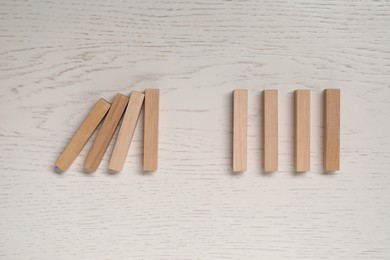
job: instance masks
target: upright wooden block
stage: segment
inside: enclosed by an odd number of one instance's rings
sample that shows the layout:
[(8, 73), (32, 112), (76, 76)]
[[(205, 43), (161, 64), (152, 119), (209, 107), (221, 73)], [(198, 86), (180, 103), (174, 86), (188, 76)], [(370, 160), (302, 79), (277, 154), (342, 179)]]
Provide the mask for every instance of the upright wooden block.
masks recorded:
[(118, 172), (122, 170), (124, 165), (137, 122), (139, 117), (144, 99), (144, 94), (134, 91), (131, 95), (127, 107), (116, 142), (111, 158), (109, 165), (109, 169)]
[(247, 117), (248, 95), (248, 91), (245, 89), (238, 90), (234, 90), (233, 95), (233, 149), (233, 172), (239, 172), (246, 171), (247, 167)]
[(92, 172), (96, 171), (111, 140), (117, 126), (122, 116), (128, 102), (128, 97), (118, 93), (115, 98), (110, 109), (96, 138), (89, 152), (84, 164), (84, 169), (87, 171)]
[(324, 165), (325, 171), (338, 171), (340, 168), (340, 89), (326, 89), (324, 92)]
[(109, 110), (111, 105), (107, 101), (103, 99), (99, 99), (95, 105), (92, 110), (76, 132), (71, 140), (63, 152), (59, 157), (56, 162), (56, 167), (62, 171), (66, 171), (70, 166), (79, 154), (87, 142), (102, 120)]
[(158, 136), (159, 114), (159, 89), (145, 89), (145, 100), (144, 123), (144, 156), (143, 171), (156, 171), (158, 167)]
[(263, 154), (263, 166), (265, 172), (273, 172), (278, 171), (278, 90), (264, 90), (263, 93), (263, 145), (264, 149)]
[(301, 172), (310, 171), (310, 90), (296, 90), (295, 93), (295, 166), (296, 172)]

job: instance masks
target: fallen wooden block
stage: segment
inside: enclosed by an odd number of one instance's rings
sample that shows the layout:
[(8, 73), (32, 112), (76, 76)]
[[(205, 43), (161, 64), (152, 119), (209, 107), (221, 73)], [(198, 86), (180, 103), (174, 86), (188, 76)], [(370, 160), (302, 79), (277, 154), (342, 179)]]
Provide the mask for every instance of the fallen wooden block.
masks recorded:
[(340, 168), (340, 89), (326, 89), (324, 92), (324, 165), (325, 171), (331, 172), (332, 171), (338, 171)]
[(156, 171), (158, 167), (158, 139), (159, 117), (159, 89), (145, 89), (145, 106), (144, 117), (144, 150), (143, 171)]
[(295, 168), (296, 172), (301, 172), (310, 171), (310, 90), (296, 90), (295, 93)]
[(110, 108), (110, 103), (105, 100), (101, 98), (97, 102), (87, 117), (76, 132), (71, 140), (57, 160), (55, 164), (57, 168), (63, 171), (66, 171), (74, 161), (79, 154), (102, 120), (107, 113)]
[(233, 95), (233, 172), (239, 172), (246, 171), (247, 167), (247, 121), (248, 91), (245, 89), (238, 90), (234, 90)]
[(137, 92), (133, 91), (130, 97), (127, 107), (115, 145), (109, 164), (109, 169), (118, 172), (122, 170), (125, 162), (126, 158), (130, 145), (135, 129), (141, 110), (144, 99), (144, 94)]
[(117, 126), (122, 116), (128, 102), (128, 97), (118, 93), (115, 98), (108, 113), (98, 134), (89, 152), (84, 164), (84, 169), (89, 172), (94, 172), (98, 167), (109, 144), (111, 140)]
[(265, 172), (273, 172), (278, 171), (278, 90), (264, 90), (263, 93), (263, 148), (263, 166)]

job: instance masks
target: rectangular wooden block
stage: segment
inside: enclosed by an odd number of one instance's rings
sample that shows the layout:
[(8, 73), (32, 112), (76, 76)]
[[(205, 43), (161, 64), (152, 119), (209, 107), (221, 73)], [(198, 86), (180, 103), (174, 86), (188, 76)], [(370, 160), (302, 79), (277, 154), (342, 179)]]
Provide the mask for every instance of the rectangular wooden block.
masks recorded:
[(263, 166), (265, 172), (273, 172), (278, 171), (278, 90), (264, 90), (263, 93), (263, 145), (264, 149), (263, 154)]
[(248, 91), (245, 89), (241, 89), (239, 90), (234, 90), (233, 95), (233, 172), (239, 172), (246, 171), (247, 167), (247, 118), (248, 96)]
[(118, 93), (115, 98), (109, 111), (97, 136), (89, 152), (84, 164), (84, 169), (89, 172), (94, 172), (98, 167), (109, 144), (111, 140), (117, 126), (122, 116), (128, 102), (129, 98), (119, 93)]
[(91, 136), (105, 116), (110, 108), (110, 103), (103, 99), (99, 99), (87, 117), (76, 132), (71, 140), (63, 152), (59, 157), (56, 162), (56, 167), (62, 171), (66, 171), (70, 166), (79, 154)]
[(135, 129), (141, 110), (144, 99), (144, 94), (134, 91), (131, 95), (127, 107), (115, 145), (109, 164), (109, 169), (118, 172), (122, 170), (125, 162), (130, 145)]
[(145, 101), (144, 124), (144, 154), (143, 171), (156, 171), (158, 167), (158, 138), (159, 116), (159, 89), (145, 89)]
[(340, 89), (326, 89), (324, 92), (324, 165), (325, 171), (331, 172), (332, 171), (338, 171), (340, 168)]
[(296, 90), (295, 93), (295, 168), (296, 172), (301, 172), (310, 171), (310, 90)]

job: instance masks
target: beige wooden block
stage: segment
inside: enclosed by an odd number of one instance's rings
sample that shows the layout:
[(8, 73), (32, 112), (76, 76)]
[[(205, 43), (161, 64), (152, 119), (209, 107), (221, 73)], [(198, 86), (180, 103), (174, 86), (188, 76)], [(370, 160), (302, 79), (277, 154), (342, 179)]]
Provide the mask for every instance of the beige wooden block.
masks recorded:
[(278, 90), (264, 90), (263, 93), (263, 156), (263, 166), (265, 172), (273, 172), (278, 171)]
[(159, 117), (159, 96), (160, 94), (159, 89), (145, 89), (145, 96), (144, 127), (144, 152), (143, 171), (156, 171), (158, 168), (158, 139)]
[(296, 90), (295, 93), (295, 168), (296, 172), (301, 172), (310, 171), (310, 90)]
[(326, 89), (324, 92), (324, 165), (325, 171), (331, 172), (332, 171), (338, 171), (340, 168), (340, 89)]
[(109, 169), (118, 172), (122, 170), (125, 162), (130, 145), (135, 129), (141, 110), (144, 99), (144, 94), (134, 91), (133, 91), (130, 97), (127, 107), (115, 145), (109, 164)]
[(115, 98), (108, 113), (98, 134), (88, 154), (84, 164), (84, 169), (89, 172), (94, 172), (98, 167), (109, 144), (121, 118), (128, 102), (129, 98), (119, 93), (118, 93)]
[(247, 123), (248, 91), (245, 89), (238, 90), (234, 90), (233, 95), (233, 172), (241, 172), (246, 171), (247, 167)]
[(91, 136), (105, 116), (110, 108), (110, 103), (103, 99), (99, 99), (87, 117), (83, 122), (76, 132), (71, 140), (57, 160), (55, 165), (59, 170), (66, 171), (74, 161), (81, 151)]

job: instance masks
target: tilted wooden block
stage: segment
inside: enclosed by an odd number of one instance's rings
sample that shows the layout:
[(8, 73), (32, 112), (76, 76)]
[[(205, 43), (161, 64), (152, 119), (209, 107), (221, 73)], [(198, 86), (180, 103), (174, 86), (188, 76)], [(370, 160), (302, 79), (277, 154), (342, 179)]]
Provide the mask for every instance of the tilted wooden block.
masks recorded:
[(137, 92), (133, 91), (130, 97), (127, 107), (115, 145), (109, 164), (109, 169), (118, 172), (122, 170), (125, 162), (126, 158), (130, 145), (135, 129), (141, 110), (144, 99), (144, 94)]
[(324, 165), (325, 171), (338, 171), (340, 168), (340, 89), (326, 89), (324, 92)]
[(296, 90), (295, 93), (295, 168), (296, 172), (301, 172), (310, 171), (310, 90)]
[(94, 172), (98, 167), (109, 144), (111, 140), (117, 126), (122, 116), (128, 102), (128, 97), (118, 93), (115, 98), (108, 113), (98, 134), (89, 152), (84, 164), (84, 169), (89, 172)]
[(144, 150), (143, 171), (156, 171), (158, 167), (158, 139), (159, 117), (159, 89), (146, 89), (145, 92), (144, 129)]
[(87, 117), (76, 132), (71, 140), (57, 160), (56, 163), (56, 167), (62, 171), (66, 171), (70, 166), (79, 154), (87, 142), (102, 120), (107, 113), (110, 108), (110, 103), (103, 99), (99, 99)]
[(234, 90), (233, 95), (233, 172), (239, 172), (246, 171), (247, 167), (247, 118), (248, 96), (248, 91), (245, 89), (241, 89), (239, 90)]
[(264, 90), (263, 93), (263, 148), (264, 146), (263, 155), (263, 166), (265, 172), (273, 172), (278, 171), (278, 90)]

